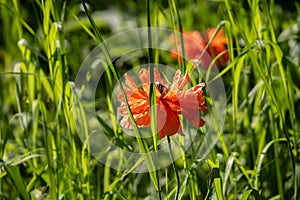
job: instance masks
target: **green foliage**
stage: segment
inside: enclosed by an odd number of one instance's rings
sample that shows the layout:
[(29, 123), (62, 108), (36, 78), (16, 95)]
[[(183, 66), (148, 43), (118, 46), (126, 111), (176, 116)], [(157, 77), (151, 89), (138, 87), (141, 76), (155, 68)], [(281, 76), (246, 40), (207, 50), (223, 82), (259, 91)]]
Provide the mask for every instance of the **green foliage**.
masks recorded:
[[(256, 0), (252, 1), (219, 0), (211, 1), (129, 1), (125, 3), (118, 1), (104, 2), (92, 1), (85, 7), (78, 1), (59, 1), (37, 0), (33, 1), (9, 0), (0, 0), (0, 83), (1, 87), (0, 96), (0, 199), (171, 199), (177, 197), (184, 199), (299, 199), (300, 183), (300, 83), (300, 36), (300, 3), (288, 1), (291, 5), (281, 5), (279, 1)], [(223, 28), (228, 40), (227, 48), (230, 56), (230, 62), (221, 68), (218, 76), (223, 79), (226, 90), (226, 114), (224, 130), (220, 131), (218, 142), (205, 158), (198, 157), (205, 129), (199, 129), (199, 134), (189, 149), (171, 166), (147, 173), (138, 174), (130, 173), (144, 161), (149, 169), (155, 169), (153, 161), (147, 154), (126, 171), (112, 169), (99, 162), (89, 151), (89, 142), (81, 142), (73, 115), (79, 116), (84, 126), (83, 132), (88, 137), (87, 120), (82, 107), (78, 106), (72, 91), (76, 75), (80, 65), (91, 50), (105, 39), (124, 30), (147, 26), (158, 26), (180, 31), (187, 30), (196, 30), (204, 32), (208, 27), (218, 27), (216, 31)], [(133, 67), (133, 63), (126, 61), (120, 64), (116, 62), (106, 62), (108, 69), (99, 84), (96, 98), (104, 98), (108, 102), (106, 111), (102, 110), (103, 105), (95, 105), (99, 110), (98, 121), (107, 136), (119, 147), (129, 150), (137, 148), (144, 153), (155, 151), (160, 148), (160, 143), (155, 133), (155, 106), (151, 110), (152, 115), (151, 125), (153, 137), (149, 140), (142, 138), (127, 141), (115, 118), (111, 94), (116, 83), (125, 72)], [(188, 65), (173, 60), (167, 55), (153, 48), (143, 59), (156, 62), (165, 62), (181, 70), (190, 69)], [(155, 85), (151, 84), (151, 105), (155, 105)], [(108, 151), (108, 162), (114, 162), (117, 156)], [(137, 126), (133, 123), (135, 136), (141, 135)], [(111, 61), (110, 54), (102, 45), (107, 60)], [(197, 85), (199, 77), (191, 76), (191, 82)], [(131, 122), (135, 121), (130, 114)], [(124, 160), (124, 155), (118, 155)]]

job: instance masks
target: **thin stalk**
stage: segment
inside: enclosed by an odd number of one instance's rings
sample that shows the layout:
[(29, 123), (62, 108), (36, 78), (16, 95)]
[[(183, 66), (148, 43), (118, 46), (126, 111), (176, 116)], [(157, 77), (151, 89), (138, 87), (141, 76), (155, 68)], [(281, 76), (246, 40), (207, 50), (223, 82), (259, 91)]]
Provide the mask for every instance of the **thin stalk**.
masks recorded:
[[(173, 23), (174, 35), (177, 52), (179, 51), (178, 47), (180, 43), (181, 48), (182, 58), (179, 55), (179, 63), (181, 63), (182, 71), (183, 72), (185, 72), (186, 68), (186, 64), (184, 60), (186, 58), (184, 44), (183, 36), (182, 32), (183, 30), (181, 20), (177, 6), (175, 0), (169, 0), (169, 4), (171, 7), (171, 16)], [(180, 33), (179, 36), (179, 44), (178, 44), (177, 40), (178, 36), (178, 31), (176, 27), (176, 20), (177, 18), (178, 28)]]
[(172, 149), (170, 140), (170, 136), (167, 136), (169, 150), (170, 152), (170, 156), (174, 170), (176, 176), (177, 188), (175, 196), (175, 200), (177, 200), (179, 196), (180, 185), (180, 181), (178, 172), (175, 162), (174, 156), (172, 152)]
[[(153, 63), (152, 41), (151, 32), (151, 23), (150, 4), (150, 0), (147, 0), (147, 17), (148, 37), (148, 61), (150, 73), (150, 84), (149, 97), (150, 103), (151, 129), (152, 134), (153, 138), (154, 150), (156, 151), (158, 150), (157, 145), (157, 139), (156, 134), (157, 136), (156, 119), (156, 89), (154, 83), (155, 81)], [(156, 173), (158, 190), (158, 195), (160, 200), (162, 199), (161, 192), (158, 169), (154, 172)], [(154, 164), (157, 163), (156, 161)]]
[[(129, 115), (130, 121), (133, 127), (134, 132), (139, 146), (144, 156), (147, 167), (148, 167), (150, 176), (154, 184), (156, 189), (158, 190), (159, 186), (157, 184), (158, 180), (157, 179), (157, 173), (153, 172), (155, 168), (153, 161), (149, 153), (150, 152), (146, 143), (143, 139), (140, 130), (137, 125), (131, 111), (126, 94), (125, 93), (124, 88), (122, 82), (119, 82), (120, 86), (120, 90), (122, 95), (123, 96), (127, 111)], [(86, 14), (90, 22), (95, 35), (95, 37), (100, 44), (100, 46), (104, 54), (105, 58), (106, 59), (110, 70), (116, 80), (120, 80), (119, 76), (115, 67), (112, 63), (112, 60), (108, 50), (100, 33), (98, 30), (94, 20), (89, 10), (88, 10), (84, 0), (81, 0), (82, 3)]]

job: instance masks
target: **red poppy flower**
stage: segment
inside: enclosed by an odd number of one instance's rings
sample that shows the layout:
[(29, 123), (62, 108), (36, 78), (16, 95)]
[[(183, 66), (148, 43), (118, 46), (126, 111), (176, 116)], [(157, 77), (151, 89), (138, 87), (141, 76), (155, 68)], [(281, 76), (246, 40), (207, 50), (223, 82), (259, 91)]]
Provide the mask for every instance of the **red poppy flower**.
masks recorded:
[[(227, 51), (226, 45), (228, 44), (228, 39), (224, 36), (223, 31), (223, 29), (221, 29), (216, 35), (213, 39), (211, 43), (208, 48), (208, 52), (210, 55), (210, 56), (214, 58), (215, 57), (221, 53), (223, 53), (221, 57), (216, 61), (216, 65), (219, 67), (225, 65), (229, 60), (229, 55)], [(206, 45), (212, 37), (213, 35), (216, 30), (215, 28), (208, 28), (205, 35), (203, 36), (206, 42), (205, 46)]]
[[(198, 59), (199, 57), (202, 53), (204, 48), (205, 48), (209, 41), (212, 37), (216, 29), (214, 28), (209, 28), (204, 34), (198, 31), (192, 31), (190, 32), (183, 30), (182, 34), (183, 34), (184, 47), (187, 60), (188, 59)], [(224, 36), (223, 32), (222, 28), (216, 35), (213, 39), (210, 45), (208, 46), (207, 53), (213, 58), (217, 56), (222, 52), (222, 56), (218, 59), (217, 60), (215, 64), (219, 67), (223, 66), (224, 65), (229, 61), (229, 57), (226, 46), (228, 43), (228, 39)], [(178, 59), (178, 55), (182, 56), (181, 46), (179, 43), (178, 47), (178, 54), (175, 47), (171, 50), (171, 55), (174, 59)], [(208, 59), (202, 60), (205, 58), (202, 58), (201, 63), (204, 66), (208, 66)], [(170, 37), (171, 42), (173, 41), (174, 43), (174, 37), (173, 33)], [(179, 38), (178, 41), (179, 42)]]
[[(179, 115), (182, 114), (194, 127), (201, 127), (206, 123), (200, 116), (199, 109), (204, 110), (206, 109), (204, 96), (202, 94), (202, 89), (206, 84), (201, 83), (183, 92), (183, 87), (189, 83), (189, 77), (187, 71), (184, 77), (181, 77), (181, 71), (179, 70), (175, 73), (172, 85), (167, 84), (161, 77), (159, 71), (155, 67), (154, 74), (156, 89), (156, 105), (157, 111), (156, 115), (157, 127), (160, 139), (166, 136), (171, 136), (177, 133), (183, 136), (184, 135), (180, 124)], [(142, 82), (142, 87), (138, 87), (131, 77), (125, 73), (125, 81), (126, 87), (124, 87), (125, 93), (134, 119), (138, 127), (146, 127), (150, 125), (150, 106), (149, 99), (150, 77), (150, 71), (144, 68), (139, 73), (139, 78)], [(120, 91), (119, 90), (118, 99), (121, 103), (118, 111), (122, 117), (120, 125), (125, 128), (132, 129), (132, 125), (126, 107), (124, 99)]]

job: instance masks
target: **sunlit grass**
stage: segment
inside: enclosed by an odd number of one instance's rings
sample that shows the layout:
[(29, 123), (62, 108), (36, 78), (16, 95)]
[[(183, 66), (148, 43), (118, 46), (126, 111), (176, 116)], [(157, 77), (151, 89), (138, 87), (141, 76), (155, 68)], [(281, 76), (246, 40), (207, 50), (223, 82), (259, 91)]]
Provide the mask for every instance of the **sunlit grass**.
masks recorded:
[[(79, 2), (34, 0), (24, 3), (19, 0), (0, 0), (0, 83), (1, 87), (0, 96), (0, 136), (1, 140), (0, 151), (0, 199), (146, 199), (172, 199), (176, 196), (183, 199), (298, 199), (300, 190), (299, 135), (300, 74), (299, 57), (300, 53), (299, 22), (300, 8), (298, 3), (292, 1), (291, 6), (278, 4), (273, 1), (181, 1), (149, 2), (138, 3), (134, 1), (126, 3), (113, 1), (104, 6), (92, 1), (86, 8)], [(223, 130), (219, 130), (217, 143), (206, 157), (198, 157), (205, 133), (205, 127), (200, 129), (193, 143), (175, 163), (174, 167), (170, 165), (163, 169), (139, 174), (131, 172), (145, 160), (149, 169), (154, 169), (153, 162), (147, 155), (139, 160), (136, 165), (126, 171), (112, 169), (97, 160), (89, 151), (89, 142), (81, 140), (80, 135), (90, 134), (86, 128), (90, 122), (86, 120), (83, 109), (77, 103), (74, 94), (74, 81), (81, 64), (90, 51), (104, 40), (120, 31), (139, 27), (156, 26), (168, 28), (178, 32), (195, 30), (203, 32), (218, 25), (223, 29), (228, 39), (227, 47), (231, 62), (221, 68), (219, 76), (223, 79), (227, 96), (225, 124)], [(105, 99), (107, 107), (99, 103), (97, 121), (114, 144), (124, 149), (138, 149), (144, 153), (156, 151), (164, 144), (155, 133), (155, 118), (151, 121), (152, 139), (128, 140), (116, 120), (114, 104), (111, 95), (115, 85), (123, 74), (130, 69), (146, 62), (168, 63), (183, 72), (192, 67), (185, 63), (173, 60), (167, 54), (151, 48), (140, 60), (133, 62), (119, 60), (106, 63), (108, 68), (98, 86), (96, 98)], [(120, 157), (126, 160), (123, 155), (116, 155), (108, 151), (107, 156), (111, 162)], [(194, 74), (190, 76), (192, 85), (199, 84), (200, 77)], [(83, 133), (78, 133), (76, 118), (84, 125)], [(107, 61), (111, 61), (110, 53), (102, 46)], [(182, 144), (184, 138), (174, 139), (177, 144)], [(140, 130), (135, 126), (134, 133), (139, 136)], [(185, 151), (172, 146), (173, 151)], [(178, 175), (180, 184), (178, 189), (176, 175)], [(156, 91), (153, 83), (151, 96)], [(156, 104), (153, 97), (150, 104)], [(211, 103), (208, 95), (207, 104)], [(151, 115), (155, 116), (155, 108)]]

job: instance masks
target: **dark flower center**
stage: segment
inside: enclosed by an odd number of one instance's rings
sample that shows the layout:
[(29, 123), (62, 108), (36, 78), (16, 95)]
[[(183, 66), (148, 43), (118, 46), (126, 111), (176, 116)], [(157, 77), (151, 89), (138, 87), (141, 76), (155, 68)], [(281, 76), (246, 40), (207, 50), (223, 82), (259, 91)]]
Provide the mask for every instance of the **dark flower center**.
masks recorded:
[(159, 82), (155, 82), (156, 88), (162, 95), (163, 96), (164, 96), (168, 93), (169, 89), (169, 85), (167, 84), (163, 84)]

